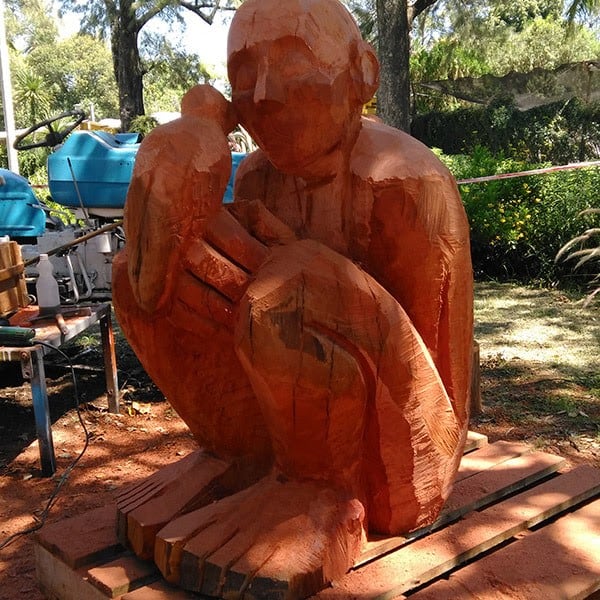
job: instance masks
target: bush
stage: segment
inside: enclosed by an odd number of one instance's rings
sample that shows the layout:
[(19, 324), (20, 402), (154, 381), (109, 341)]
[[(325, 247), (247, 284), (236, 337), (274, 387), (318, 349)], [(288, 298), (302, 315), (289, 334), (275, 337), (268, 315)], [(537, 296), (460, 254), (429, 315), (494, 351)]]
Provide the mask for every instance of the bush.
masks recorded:
[(509, 103), (496, 102), (484, 107), (474, 107), (445, 112), (432, 112), (414, 118), (411, 127), (411, 134), (428, 145), (440, 148), (447, 154), (473, 153), (477, 147), (487, 147), (493, 152), (533, 162), (549, 162), (559, 164), (595, 159), (600, 155), (600, 149), (597, 142), (600, 131), (600, 103), (585, 103), (575, 98), (566, 102), (550, 104), (525, 111), (520, 111)]
[(155, 128), (158, 126), (158, 121), (154, 117), (146, 115), (142, 115), (136, 117), (132, 120), (130, 125), (129, 132), (142, 134), (144, 136), (151, 132)]
[[(558, 249), (581, 230), (580, 212), (597, 204), (596, 190), (600, 188), (600, 170), (594, 168), (459, 185), (461, 194), (471, 226), (471, 242), (475, 277), (527, 282), (542, 281), (546, 283), (573, 280), (573, 274), (567, 266), (554, 260)], [(493, 154), (485, 148), (477, 147), (470, 156), (440, 156), (458, 180), (489, 175), (530, 170), (548, 165), (533, 164)]]

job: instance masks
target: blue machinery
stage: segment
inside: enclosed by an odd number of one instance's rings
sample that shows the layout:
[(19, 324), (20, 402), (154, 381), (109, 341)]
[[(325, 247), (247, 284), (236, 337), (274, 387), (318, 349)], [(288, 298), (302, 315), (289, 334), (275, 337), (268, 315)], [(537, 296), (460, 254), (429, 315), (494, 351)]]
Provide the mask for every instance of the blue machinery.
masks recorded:
[[(43, 253), (52, 253), (54, 249), (64, 246), (104, 224), (121, 218), (137, 152), (140, 145), (140, 136), (134, 133), (114, 134), (99, 130), (73, 131), (48, 158), (48, 182), (51, 200), (87, 223), (86, 227), (77, 231), (72, 227), (49, 227), (49, 209), (39, 201), (25, 178), (5, 169), (0, 169), (0, 236), (8, 236), (22, 243), (23, 255), (26, 260)], [(90, 298), (94, 291), (105, 297), (110, 295), (111, 265), (113, 254), (123, 242), (123, 237), (113, 233), (94, 236), (72, 250), (58, 254), (52, 258), (62, 295), (67, 301), (76, 302), (80, 299)], [(232, 156), (232, 173), (224, 197), (224, 203), (233, 202), (233, 181), (236, 169), (246, 153), (234, 152)]]

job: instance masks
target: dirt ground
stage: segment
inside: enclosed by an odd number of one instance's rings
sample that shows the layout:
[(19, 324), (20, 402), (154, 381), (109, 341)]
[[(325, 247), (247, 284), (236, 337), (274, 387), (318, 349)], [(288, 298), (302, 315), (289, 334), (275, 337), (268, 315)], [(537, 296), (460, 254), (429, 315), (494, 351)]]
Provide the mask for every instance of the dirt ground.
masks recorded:
[[(566, 457), (573, 464), (586, 462), (600, 467), (600, 380), (598, 362), (600, 316), (596, 310), (585, 314), (581, 333), (591, 337), (591, 349), (585, 347), (582, 356), (574, 356), (572, 365), (563, 363), (566, 345), (586, 346), (576, 334), (582, 317), (574, 303), (558, 293), (499, 287), (480, 286), (476, 336), (482, 347), (481, 380), (484, 411), (472, 420), (472, 429), (488, 435), (490, 439), (525, 440), (534, 446)], [(50, 511), (47, 522), (53, 522), (111, 502), (120, 486), (138, 480), (191, 451), (195, 446), (185, 426), (146, 375), (123, 338), (117, 334), (117, 358), (122, 399), (120, 415), (107, 413), (101, 350), (97, 333), (82, 335), (65, 349), (75, 365), (81, 405), (80, 415), (89, 433), (89, 444), (81, 460), (72, 471)], [(53, 433), (58, 469), (55, 478), (41, 478), (29, 387), (23, 384), (18, 366), (0, 364), (0, 545), (11, 535), (35, 525), (60, 477), (84, 448), (85, 434), (76, 412), (71, 374), (60, 357), (48, 361), (46, 369)], [(24, 535), (0, 550), (0, 600), (43, 600), (36, 582), (31, 535)], [(539, 331), (529, 339), (510, 339), (534, 314), (545, 324), (552, 322), (557, 338), (545, 338)], [(498, 296), (510, 296), (517, 302), (501, 308), (492, 304)], [(538, 309), (542, 299), (557, 311), (540, 317)], [(545, 347), (559, 345), (557, 352), (561, 360), (543, 355)]]

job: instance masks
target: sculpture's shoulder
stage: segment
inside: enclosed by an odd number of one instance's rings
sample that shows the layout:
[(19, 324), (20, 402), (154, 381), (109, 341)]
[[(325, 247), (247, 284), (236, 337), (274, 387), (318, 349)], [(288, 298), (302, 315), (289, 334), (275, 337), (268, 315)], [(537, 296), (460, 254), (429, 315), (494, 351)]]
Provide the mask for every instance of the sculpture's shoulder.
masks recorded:
[(453, 185), (453, 177), (447, 168), (427, 146), (408, 134), (377, 121), (363, 119), (363, 125), (351, 157), (351, 167), (354, 174), (375, 186), (386, 186), (409, 179), (415, 179), (419, 180), (432, 178), (446, 180)]
[(399, 231), (415, 231), (419, 229), (427, 233), (428, 240), (440, 236), (464, 243), (468, 240), (469, 226), (456, 182), (449, 170), (427, 146), (405, 133), (377, 122), (365, 121), (354, 150), (351, 161), (352, 172), (371, 189), (373, 196), (371, 223), (378, 222), (389, 230), (389, 244), (403, 244), (398, 235)]

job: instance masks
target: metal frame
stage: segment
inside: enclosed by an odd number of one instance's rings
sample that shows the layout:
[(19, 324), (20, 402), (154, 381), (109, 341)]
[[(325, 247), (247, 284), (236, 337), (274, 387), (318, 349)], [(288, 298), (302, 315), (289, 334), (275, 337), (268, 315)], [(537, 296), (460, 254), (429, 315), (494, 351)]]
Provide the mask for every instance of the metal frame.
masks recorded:
[[(23, 376), (29, 382), (31, 387), (33, 408), (40, 455), (42, 474), (50, 477), (56, 472), (56, 467), (45, 375), (44, 358), (51, 350), (44, 345), (36, 344), (28, 347), (0, 347), (0, 362), (20, 362)], [(67, 331), (64, 335), (57, 326), (45, 326), (39, 328), (36, 322), (36, 339), (58, 348), (67, 341), (74, 338), (94, 324), (99, 322), (101, 335), (109, 412), (119, 413), (119, 393), (114, 338), (112, 325), (110, 304), (105, 303), (91, 306), (91, 314), (65, 319)], [(20, 325), (19, 313), (11, 320)]]

